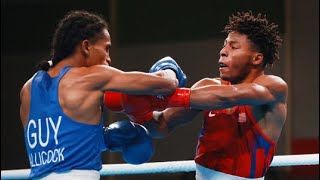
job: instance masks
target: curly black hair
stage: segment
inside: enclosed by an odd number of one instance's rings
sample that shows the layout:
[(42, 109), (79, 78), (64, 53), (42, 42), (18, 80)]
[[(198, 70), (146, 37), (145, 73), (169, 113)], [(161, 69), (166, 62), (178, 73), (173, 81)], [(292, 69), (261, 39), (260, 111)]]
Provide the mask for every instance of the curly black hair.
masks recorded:
[[(108, 30), (108, 24), (101, 15), (96, 14), (89, 12), (81, 10), (74, 10), (76, 11), (71, 11), (66, 14), (59, 22), (54, 34), (52, 41), (52, 46), (51, 59), (53, 66), (59, 62), (63, 59), (69, 56), (74, 52), (77, 45), (82, 41), (86, 39), (90, 41), (95, 42), (102, 34), (103, 30), (106, 29)], [(37, 66), (37, 70), (43, 70), (47, 71), (50, 67), (48, 61), (41, 61)]]
[(274, 61), (279, 60), (279, 53), (278, 49), (282, 46), (282, 40), (279, 34), (278, 26), (274, 23), (267, 20), (266, 15), (259, 14), (255, 17), (251, 11), (248, 12), (237, 12), (237, 14), (229, 17), (229, 22), (225, 27), (223, 31), (227, 33), (233, 32), (237, 32), (242, 34), (247, 35), (248, 39), (253, 43), (255, 49), (262, 53), (264, 56), (264, 67), (266, 64), (273, 65)]

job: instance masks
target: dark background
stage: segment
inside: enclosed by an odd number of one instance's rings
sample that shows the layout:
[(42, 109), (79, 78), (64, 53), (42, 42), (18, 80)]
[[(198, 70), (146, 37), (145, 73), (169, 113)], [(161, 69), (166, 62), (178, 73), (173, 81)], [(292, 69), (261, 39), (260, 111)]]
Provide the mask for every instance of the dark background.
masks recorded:
[[(284, 45), (281, 50), (281, 59), (273, 68), (266, 71), (281, 77), (289, 84), (288, 118), (277, 148), (277, 155), (290, 154), (319, 153), (319, 23), (319, 0), (266, 0), (262, 1), (248, 0), (237, 1), (233, 0), (200, 1), (144, 0), (127, 1), (121, 0), (92, 0), (88, 1), (80, 0), (70, 0), (60, 1), (48, 0), (44, 1), (38, 0), (1, 0), (1, 170), (29, 168), (24, 142), (22, 126), (19, 117), (19, 93), (22, 86), (35, 72), (34, 64), (49, 57), (51, 39), (56, 25), (66, 12), (77, 9), (92, 11), (103, 15), (110, 23), (110, 31), (112, 39), (111, 55), (114, 67), (127, 71), (147, 71), (156, 60), (168, 55), (176, 59), (188, 77), (187, 87), (205, 77), (213, 77), (218, 75), (218, 69), (217, 64), (218, 54), (226, 34), (221, 32), (230, 15), (237, 12), (250, 10), (266, 14), (270, 20), (278, 23), (284, 40)], [(168, 138), (155, 141), (156, 152), (152, 162), (163, 161), (190, 160), (194, 157), (198, 134), (201, 126), (202, 117), (197, 117), (194, 121), (172, 133)], [(308, 179), (319, 179), (319, 166), (305, 167), (271, 168), (266, 179), (295, 179), (292, 177)], [(117, 176), (102, 177), (102, 179), (168, 179), (194, 179), (194, 172), (184, 173)], [(120, 154), (105, 152), (102, 156), (104, 164), (123, 163)], [(125, 117), (105, 112), (106, 125)]]

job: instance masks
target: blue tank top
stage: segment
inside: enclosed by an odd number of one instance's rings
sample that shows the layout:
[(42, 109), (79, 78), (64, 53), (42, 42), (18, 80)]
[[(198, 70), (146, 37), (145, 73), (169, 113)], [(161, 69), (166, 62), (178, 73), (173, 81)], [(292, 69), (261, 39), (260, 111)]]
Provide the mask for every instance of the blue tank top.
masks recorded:
[(51, 78), (46, 71), (38, 71), (33, 78), (31, 86), (31, 91), (30, 112), (28, 122), (25, 128), (24, 133), (26, 147), (31, 168), (30, 178), (38, 178), (52, 172), (61, 172), (73, 169), (97, 170), (99, 171), (102, 167), (101, 152), (106, 150), (103, 134), (103, 117), (98, 125), (91, 125), (77, 122), (67, 116), (62, 110), (59, 103), (58, 94), (58, 89), (60, 80), (71, 67), (67, 66), (62, 69), (57, 77)]

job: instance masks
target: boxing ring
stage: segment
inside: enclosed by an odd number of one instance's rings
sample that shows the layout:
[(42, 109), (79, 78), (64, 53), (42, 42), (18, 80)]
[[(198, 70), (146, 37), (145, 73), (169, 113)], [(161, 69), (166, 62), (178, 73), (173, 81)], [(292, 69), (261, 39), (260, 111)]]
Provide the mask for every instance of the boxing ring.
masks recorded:
[[(186, 172), (195, 171), (195, 162), (192, 160), (187, 160), (185, 161), (177, 161), (159, 162), (155, 162), (145, 163), (140, 165), (120, 164), (104, 164), (100, 172), (100, 176), (117, 175), (123, 175), (144, 174), (163, 173), (167, 173)], [(274, 156), (273, 160), (270, 167), (291, 166), (319, 165), (319, 154), (300, 154), (298, 155), (282, 155)], [(19, 169), (17, 170), (1, 170), (1, 179), (28, 179), (29, 174), (31, 169)]]

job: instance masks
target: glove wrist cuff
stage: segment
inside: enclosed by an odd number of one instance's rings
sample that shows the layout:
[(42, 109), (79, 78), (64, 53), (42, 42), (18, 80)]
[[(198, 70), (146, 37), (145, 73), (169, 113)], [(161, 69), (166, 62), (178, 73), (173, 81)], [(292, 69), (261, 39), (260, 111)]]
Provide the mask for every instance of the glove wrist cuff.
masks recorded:
[(191, 90), (188, 88), (178, 88), (170, 97), (169, 95), (168, 107), (182, 107), (189, 108), (190, 106), (190, 94)]

